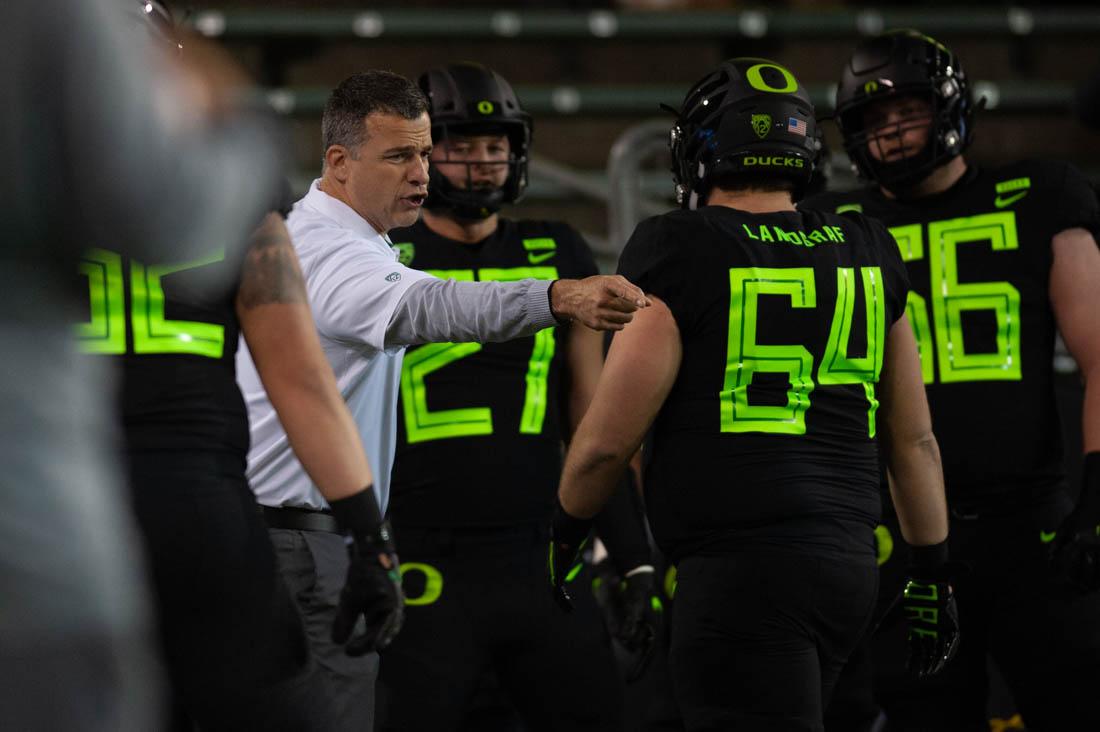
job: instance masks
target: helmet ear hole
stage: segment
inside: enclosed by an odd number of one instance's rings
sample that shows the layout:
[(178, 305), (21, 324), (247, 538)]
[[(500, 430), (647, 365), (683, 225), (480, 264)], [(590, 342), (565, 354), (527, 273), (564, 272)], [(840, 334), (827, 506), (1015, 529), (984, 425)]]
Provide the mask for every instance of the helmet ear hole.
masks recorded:
[(950, 130), (944, 134), (944, 143), (945, 149), (953, 154), (957, 154), (961, 146), (961, 137), (958, 132), (954, 130)]

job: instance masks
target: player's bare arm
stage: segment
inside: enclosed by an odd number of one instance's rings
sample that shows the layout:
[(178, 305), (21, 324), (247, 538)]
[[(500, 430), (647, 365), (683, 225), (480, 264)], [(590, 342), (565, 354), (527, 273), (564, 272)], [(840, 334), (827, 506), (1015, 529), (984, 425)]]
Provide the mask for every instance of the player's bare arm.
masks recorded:
[(886, 341), (880, 387), (881, 406), (879, 411), (882, 436), (889, 467), (891, 491), (904, 538), (912, 546), (924, 546), (938, 544), (946, 539), (948, 532), (947, 513), (941, 462), (938, 444), (932, 431), (932, 425), (920, 369), (918, 350), (907, 316), (903, 315), (891, 328)]
[(678, 327), (668, 307), (657, 298), (650, 298), (651, 306), (637, 312), (631, 326), (616, 334), (590, 406), (575, 434), (566, 458), (559, 495), (562, 506), (572, 516), (586, 520), (595, 515), (609, 498), (630, 458), (637, 450), (670, 390), (679, 369), (682, 351)]
[(1050, 298), (1058, 328), (1071, 354), (1077, 362), (1085, 385), (1083, 412), (1083, 447), (1085, 453), (1100, 451), (1100, 331), (1097, 327), (1097, 316), (1100, 312), (1100, 250), (1094, 237), (1085, 229), (1075, 228), (1063, 231), (1053, 237), (1052, 248), (1054, 257), (1050, 277)]
[(357, 493), (372, 482), (371, 472), (362, 448), (356, 427), (338, 390), (335, 378), (321, 348), (309, 307), (303, 277), (286, 227), (277, 215), (269, 214), (253, 235), (247, 253), (237, 298), (237, 311), (242, 331), (261, 379), (285, 429), (295, 453), (325, 498), (331, 501)]
[(576, 322), (569, 330), (566, 346), (566, 359), (568, 367), (569, 380), (568, 413), (570, 438), (576, 431), (594, 396), (604, 362), (603, 343), (604, 335)]

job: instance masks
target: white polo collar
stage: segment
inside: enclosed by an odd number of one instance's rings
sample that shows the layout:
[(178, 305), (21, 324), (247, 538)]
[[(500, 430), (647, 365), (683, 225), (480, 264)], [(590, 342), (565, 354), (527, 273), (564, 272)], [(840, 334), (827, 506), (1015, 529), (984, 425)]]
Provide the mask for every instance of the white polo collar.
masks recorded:
[(387, 234), (378, 232), (370, 223), (344, 202), (319, 189), (320, 178), (313, 181), (308, 192), (302, 200), (303, 205), (316, 213), (336, 221), (341, 226), (369, 239), (378, 241), (388, 247), (392, 246)]

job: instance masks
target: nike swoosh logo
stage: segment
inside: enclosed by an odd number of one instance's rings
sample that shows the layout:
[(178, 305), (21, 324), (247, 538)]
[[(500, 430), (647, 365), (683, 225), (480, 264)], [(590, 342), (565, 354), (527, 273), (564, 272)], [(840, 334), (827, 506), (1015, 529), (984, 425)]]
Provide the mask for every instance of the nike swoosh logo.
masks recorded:
[(556, 252), (550, 252), (543, 254), (536, 254), (532, 253), (528, 254), (528, 259), (531, 264), (538, 264), (546, 261), (556, 255)]
[(1055, 539), (1057, 532), (1055, 531), (1052, 532), (1040, 531), (1040, 539), (1042, 543), (1049, 543)]
[(1005, 208), (1023, 197), (1027, 195), (1028, 191), (1024, 191), (1004, 198), (997, 196), (994, 201), (994, 205), (998, 208)]

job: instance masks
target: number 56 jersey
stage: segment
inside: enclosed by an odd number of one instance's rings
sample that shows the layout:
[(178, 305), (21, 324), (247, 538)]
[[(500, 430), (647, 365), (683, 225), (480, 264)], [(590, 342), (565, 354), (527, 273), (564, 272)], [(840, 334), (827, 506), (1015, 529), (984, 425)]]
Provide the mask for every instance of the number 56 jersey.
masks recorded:
[(1056, 326), (1050, 301), (1049, 282), (1053, 258), (1050, 240), (1059, 232), (1078, 226), (1097, 232), (1097, 200), (1084, 178), (1070, 165), (1049, 161), (1025, 161), (994, 170), (971, 167), (957, 184), (942, 194), (908, 202), (887, 199), (877, 189), (817, 196), (801, 205), (827, 211), (859, 210), (889, 227), (907, 267), (912, 288), (907, 311), (918, 343), (935, 433), (940, 443), (948, 498), (980, 510), (1008, 508), (1007, 503), (1061, 484), (1063, 450), (1054, 392), (1052, 361)]
[(874, 563), (872, 530), (879, 518), (876, 385), (880, 376), (887, 332), (904, 312), (908, 284), (904, 266), (884, 227), (862, 216), (803, 212), (752, 213), (715, 205), (694, 211), (676, 211), (642, 222), (622, 253), (618, 272), (667, 304), (678, 326), (683, 355), (678, 375), (655, 421), (646, 449), (646, 495), (651, 527), (662, 550), (676, 560), (688, 554), (722, 552), (747, 544), (769, 543), (813, 553), (828, 552)]

